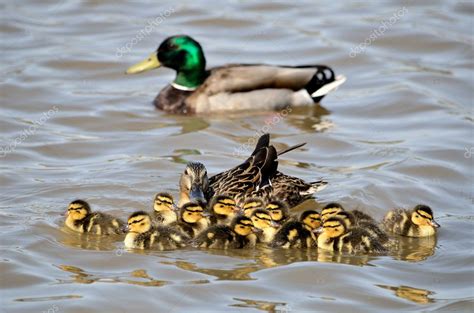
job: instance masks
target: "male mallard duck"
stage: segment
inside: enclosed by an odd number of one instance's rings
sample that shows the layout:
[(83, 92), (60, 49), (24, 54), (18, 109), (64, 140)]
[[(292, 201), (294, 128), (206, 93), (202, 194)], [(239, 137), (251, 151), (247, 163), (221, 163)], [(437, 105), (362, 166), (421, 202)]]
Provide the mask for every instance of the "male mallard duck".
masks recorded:
[(69, 204), (67, 212), (67, 217), (64, 224), (69, 228), (77, 232), (84, 233), (90, 233), (99, 235), (122, 234), (125, 223), (121, 220), (105, 213), (95, 212), (91, 212), (91, 208), (87, 202), (82, 200), (75, 200)]
[(159, 225), (167, 225), (177, 221), (178, 216), (176, 212), (178, 209), (174, 202), (173, 198), (170, 194), (166, 193), (158, 193), (154, 199), (154, 203), (153, 207), (154, 209), (152, 217), (153, 217), (153, 221)]
[(318, 248), (326, 250), (353, 253), (362, 252), (366, 253), (373, 252), (386, 252), (385, 247), (362, 228), (359, 227), (347, 228), (342, 220), (336, 217), (332, 217), (323, 222), (323, 225), (320, 229), (320, 233), (317, 240)]
[(282, 225), (287, 222), (291, 218), (287, 204), (282, 201), (276, 200), (271, 200), (266, 204), (265, 209), (269, 212), (271, 217), (273, 221)]
[(393, 210), (387, 213), (383, 221), (384, 227), (391, 232), (399, 235), (411, 237), (423, 237), (434, 236), (440, 226), (434, 219), (433, 212), (431, 208), (425, 205), (416, 205), (411, 211), (400, 209)]
[(241, 213), (245, 216), (250, 217), (255, 209), (264, 209), (265, 207), (265, 201), (261, 198), (253, 197), (251, 198), (246, 198), (244, 202), (241, 207)]
[(225, 195), (218, 195), (213, 198), (210, 203), (209, 208), (211, 215), (210, 219), (212, 224), (218, 224), (229, 225), (239, 211), (239, 209), (236, 205), (235, 201), (232, 197)]
[(160, 45), (147, 59), (129, 68), (125, 73), (130, 74), (139, 73), (163, 66), (173, 69), (177, 72), (175, 80), (169, 85), (162, 89), (154, 101), (155, 106), (162, 110), (173, 113), (205, 113), (242, 110), (265, 110), (282, 109), (289, 106), (311, 105), (320, 101), (325, 95), (339, 86), (347, 79), (342, 75), (336, 77), (332, 69), (324, 65), (302, 66), (275, 66), (259, 64), (245, 64), (227, 65), (206, 70), (206, 61), (200, 44), (191, 37), (184, 35), (177, 35), (165, 39)]
[(177, 249), (175, 248), (184, 247), (189, 240), (189, 237), (184, 234), (180, 231), (172, 227), (166, 226), (153, 226), (151, 217), (147, 212), (139, 211), (134, 213), (128, 218), (127, 229), (127, 234), (124, 241), (125, 247), (130, 248), (144, 249), (155, 248), (162, 250)]
[(199, 234), (198, 236), (194, 241), (194, 245), (198, 247), (209, 248), (219, 248), (223, 249), (230, 248), (234, 248), (238, 249), (248, 247), (254, 247), (257, 241), (257, 237), (254, 232), (255, 230), (251, 219), (245, 216), (240, 215), (233, 219), (230, 225), (215, 225), (211, 226)]
[(205, 212), (205, 205), (199, 202), (189, 202), (181, 207), (180, 211), (179, 220), (174, 223), (168, 225), (179, 229), (190, 237), (195, 238), (199, 233), (207, 228), (211, 224), (208, 218), (209, 214)]
[(283, 151), (277, 152), (274, 146), (269, 145), (269, 134), (264, 134), (259, 139), (255, 149), (247, 160), (239, 165), (231, 169), (208, 178), (206, 169), (203, 164), (195, 162), (188, 163), (186, 168), (180, 179), (180, 205), (181, 205), (193, 199), (198, 199), (208, 201), (215, 194), (225, 194), (234, 198), (241, 208), (247, 198), (259, 197), (265, 200), (276, 199), (287, 202), (290, 208), (311, 197), (313, 193), (325, 187), (326, 182), (320, 181), (313, 183), (305, 183), (301, 179), (282, 174), (277, 171), (278, 163), (277, 156), (302, 146), (301, 144), (288, 148)]
[(272, 221), (270, 214), (267, 210), (257, 209), (252, 214), (251, 219), (255, 228), (261, 231), (257, 232), (258, 242), (266, 243), (270, 243), (272, 241), (280, 226), (280, 225)]
[(321, 225), (320, 215), (317, 211), (311, 210), (306, 210), (300, 216), (299, 221), (291, 221), (287, 222), (279, 229), (270, 245), (273, 247), (292, 248), (305, 248), (317, 246), (317, 239), (314, 233)]

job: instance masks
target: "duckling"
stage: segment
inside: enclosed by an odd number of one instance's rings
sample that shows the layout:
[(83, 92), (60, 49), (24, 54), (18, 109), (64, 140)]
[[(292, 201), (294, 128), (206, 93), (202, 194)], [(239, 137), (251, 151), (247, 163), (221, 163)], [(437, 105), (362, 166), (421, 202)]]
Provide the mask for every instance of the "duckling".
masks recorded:
[(234, 248), (238, 249), (248, 247), (254, 247), (257, 241), (257, 237), (254, 232), (255, 230), (251, 219), (245, 216), (239, 215), (233, 219), (230, 225), (215, 225), (211, 226), (204, 231), (200, 233), (194, 241), (194, 245), (198, 247), (209, 248), (218, 248), (223, 249), (230, 248)]
[(437, 230), (440, 226), (434, 219), (433, 212), (431, 208), (425, 205), (416, 205), (411, 211), (400, 209), (393, 210), (387, 213), (383, 221), (384, 227), (391, 232), (399, 235), (411, 237), (427, 237), (436, 235)]
[[(360, 224), (369, 223), (376, 225), (377, 222), (370, 216), (362, 211), (357, 210), (353, 210), (349, 212), (352, 216), (352, 222), (353, 226), (363, 226)], [(328, 204), (322, 209), (321, 214), (321, 219), (323, 222), (329, 218), (334, 216), (340, 212), (347, 211), (339, 203), (333, 202)]]
[(91, 212), (91, 208), (87, 202), (82, 200), (75, 200), (69, 204), (67, 212), (67, 217), (64, 224), (69, 228), (77, 232), (84, 233), (90, 233), (100, 235), (123, 234), (123, 228), (125, 224), (123, 221), (108, 214), (97, 212)]
[(209, 207), (211, 212), (211, 223), (213, 224), (230, 225), (233, 219), (239, 211), (235, 201), (232, 197), (225, 195), (220, 195), (213, 198)]
[(374, 238), (380, 242), (381, 244), (385, 244), (389, 241), (389, 237), (383, 230), (379, 228), (377, 224), (369, 221), (372, 219), (363, 219), (356, 222), (356, 218), (351, 210), (351, 212), (344, 211), (340, 211), (333, 216), (340, 219), (344, 222), (347, 229), (350, 229), (354, 227), (358, 227), (362, 228), (370, 234)]
[(251, 217), (252, 213), (257, 209), (264, 209), (265, 207), (265, 201), (261, 198), (251, 197), (253, 198), (247, 198), (244, 202), (241, 209), (241, 213), (247, 217)]
[(178, 209), (174, 202), (173, 198), (170, 194), (166, 193), (158, 193), (154, 199), (154, 209), (152, 217), (153, 221), (159, 225), (168, 225), (172, 223), (177, 221), (178, 217), (176, 210)]
[(321, 220), (323, 223), (328, 219), (335, 216), (338, 213), (344, 211), (344, 208), (339, 203), (334, 202), (327, 204), (321, 211)]
[(271, 247), (294, 248), (302, 248), (315, 247), (317, 244), (317, 239), (314, 233), (321, 225), (320, 215), (317, 211), (311, 210), (306, 210), (300, 216), (299, 221), (289, 221), (286, 223), (279, 229), (270, 245)]
[(127, 69), (126, 74), (136, 74), (164, 66), (176, 71), (176, 79), (160, 91), (154, 102), (156, 107), (167, 112), (186, 114), (193, 113), (208, 114), (214, 112), (229, 112), (241, 110), (273, 110), (291, 106), (312, 105), (319, 102), (325, 95), (334, 90), (347, 79), (342, 75), (336, 76), (330, 67), (322, 65), (296, 66), (280, 66), (260, 64), (229, 64), (217, 67), (206, 69), (206, 61), (202, 47), (195, 39), (186, 35), (175, 35), (165, 39), (149, 57)]
[(156, 248), (160, 250), (168, 250), (186, 246), (186, 242), (190, 240), (188, 236), (184, 234), (180, 231), (172, 227), (166, 226), (153, 226), (152, 218), (147, 212), (139, 211), (134, 213), (128, 218), (127, 233), (124, 242), (125, 247), (130, 248), (145, 249)]
[(271, 200), (266, 204), (265, 209), (269, 212), (271, 217), (273, 221), (282, 225), (288, 221), (289, 221), (291, 217), (289, 213), (289, 209), (287, 204), (281, 201), (277, 200)]
[(267, 210), (261, 209), (256, 209), (252, 214), (251, 219), (255, 228), (259, 229), (261, 231), (257, 234), (258, 242), (266, 243), (270, 243), (273, 239), (280, 225), (272, 221), (270, 214)]
[(211, 224), (208, 218), (209, 214), (205, 212), (205, 206), (200, 202), (189, 202), (181, 207), (179, 220), (176, 222), (168, 225), (172, 227), (176, 227), (191, 238), (195, 238), (198, 234), (207, 228)]
[(362, 252), (366, 253), (375, 252), (379, 253), (386, 252), (386, 250), (383, 245), (374, 238), (366, 231), (362, 228), (356, 227), (349, 229), (346, 227), (344, 221), (336, 217), (332, 217), (323, 222), (323, 227), (320, 227), (320, 233), (317, 240), (318, 248), (333, 251), (353, 253)]

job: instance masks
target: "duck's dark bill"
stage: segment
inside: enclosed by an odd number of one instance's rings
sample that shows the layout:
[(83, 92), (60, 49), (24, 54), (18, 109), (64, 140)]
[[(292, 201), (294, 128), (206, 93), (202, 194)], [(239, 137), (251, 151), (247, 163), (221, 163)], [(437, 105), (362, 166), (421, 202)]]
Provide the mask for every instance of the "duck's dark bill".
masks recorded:
[(202, 189), (198, 184), (194, 184), (191, 186), (190, 195), (190, 201), (195, 202), (206, 202)]
[(156, 52), (154, 52), (146, 59), (130, 67), (126, 70), (126, 74), (135, 74), (143, 72), (157, 68), (159, 68), (161, 65), (157, 57)]

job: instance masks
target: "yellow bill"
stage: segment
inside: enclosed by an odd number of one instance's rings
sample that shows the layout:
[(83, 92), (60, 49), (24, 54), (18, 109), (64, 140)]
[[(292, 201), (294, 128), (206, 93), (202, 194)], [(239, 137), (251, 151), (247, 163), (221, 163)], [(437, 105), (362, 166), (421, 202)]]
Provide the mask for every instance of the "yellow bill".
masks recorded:
[(143, 72), (157, 68), (159, 68), (161, 65), (157, 57), (156, 52), (154, 52), (146, 59), (130, 67), (126, 70), (126, 74), (135, 74)]

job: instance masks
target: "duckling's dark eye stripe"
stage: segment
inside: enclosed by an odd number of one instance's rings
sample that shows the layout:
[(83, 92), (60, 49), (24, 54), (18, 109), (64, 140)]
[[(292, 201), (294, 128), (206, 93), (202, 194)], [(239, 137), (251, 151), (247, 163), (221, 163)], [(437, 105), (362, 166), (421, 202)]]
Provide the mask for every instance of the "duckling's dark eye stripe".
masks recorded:
[(417, 213), (423, 217), (428, 219), (432, 219), (432, 216), (429, 215), (424, 212), (420, 211), (417, 211)]
[(341, 225), (324, 225), (323, 228), (336, 228), (340, 226)]
[(128, 224), (133, 224), (142, 222), (144, 219), (143, 217), (142, 219), (133, 221), (134, 222), (132, 222)]

